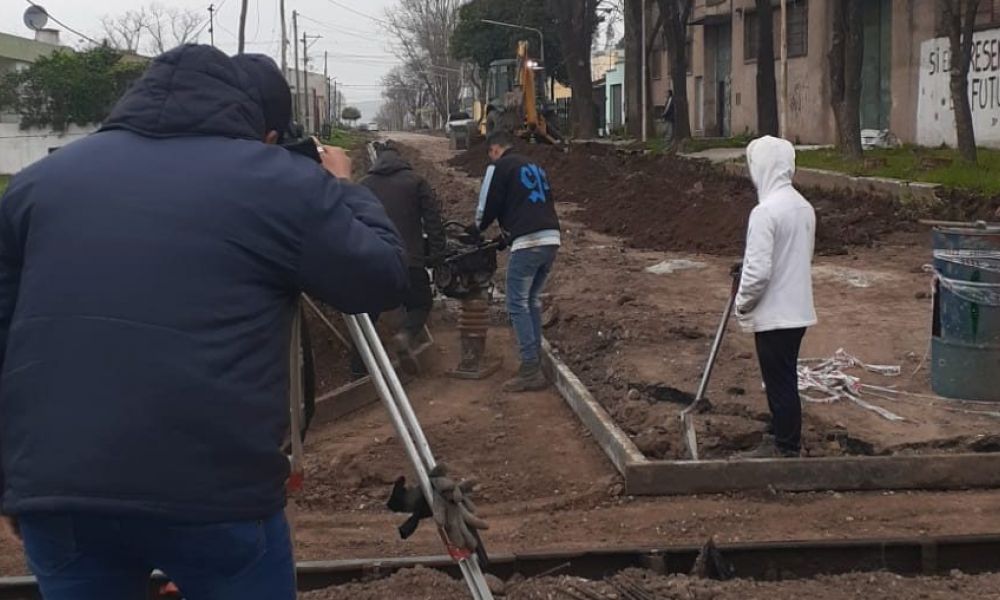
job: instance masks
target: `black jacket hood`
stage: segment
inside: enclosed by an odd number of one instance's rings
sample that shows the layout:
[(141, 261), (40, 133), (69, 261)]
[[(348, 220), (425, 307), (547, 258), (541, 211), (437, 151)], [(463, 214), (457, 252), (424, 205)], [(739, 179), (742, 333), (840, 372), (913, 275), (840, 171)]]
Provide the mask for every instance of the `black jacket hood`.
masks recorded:
[(216, 136), (261, 140), (265, 134), (265, 121), (260, 93), (252, 79), (227, 56), (213, 47), (204, 45), (184, 45), (163, 54), (156, 58), (141, 77), (118, 102), (103, 125), (102, 130), (123, 129), (151, 137), (167, 137), (197, 135)]
[(395, 151), (384, 151), (377, 159), (375, 163), (369, 171), (370, 174), (385, 175), (390, 175), (403, 170), (412, 170), (412, 165)]

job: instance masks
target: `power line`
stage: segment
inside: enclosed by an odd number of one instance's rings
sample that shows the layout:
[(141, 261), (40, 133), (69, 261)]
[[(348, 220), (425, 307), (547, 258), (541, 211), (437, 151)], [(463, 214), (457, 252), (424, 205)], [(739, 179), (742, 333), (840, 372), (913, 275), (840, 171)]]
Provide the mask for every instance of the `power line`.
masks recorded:
[(57, 24), (61, 26), (65, 29), (95, 44), (100, 45), (101, 43), (87, 35), (67, 25), (59, 20), (42, 7), (31, 0), (26, 0), (29, 5), (40, 8)]
[(369, 19), (377, 23), (384, 25), (389, 25), (389, 23), (383, 20), (356, 10), (336, 0), (326, 0), (330, 3), (341, 8), (359, 16)]
[(354, 37), (368, 41), (372, 41), (372, 33), (367, 33), (357, 32), (347, 29), (329, 24), (300, 14), (300, 18), (311, 22), (319, 26), (328, 30), (332, 33), (337, 33)]
[[(205, 20), (201, 26), (193, 35), (196, 37), (199, 35), (212, 20), (211, 16), (210, 18)], [(217, 14), (225, 4), (226, 0), (222, 0), (218, 6), (214, 8), (214, 12)]]

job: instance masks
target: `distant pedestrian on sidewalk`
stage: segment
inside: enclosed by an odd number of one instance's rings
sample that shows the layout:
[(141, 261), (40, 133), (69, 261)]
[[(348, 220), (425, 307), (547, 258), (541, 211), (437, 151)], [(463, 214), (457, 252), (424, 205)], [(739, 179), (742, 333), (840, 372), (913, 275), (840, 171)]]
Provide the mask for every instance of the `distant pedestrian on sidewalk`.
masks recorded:
[(795, 149), (787, 140), (766, 136), (749, 143), (747, 150), (747, 161), (751, 177), (757, 189), (759, 203), (751, 213), (740, 288), (736, 302), (737, 316), (744, 328), (755, 333), (757, 351), (772, 420), (773, 436), (767, 434), (758, 449), (741, 455), (745, 458), (798, 456), (801, 451), (801, 403), (798, 388), (797, 362), (802, 341), (807, 328), (817, 323), (813, 300), (811, 269), (815, 240), (816, 220), (813, 207), (792, 185), (795, 168)]
[(481, 188), (476, 216), (476, 226), (482, 232), (496, 220), (510, 240), (511, 252), (507, 270), (506, 293), (508, 310), (518, 344), (521, 363), (517, 376), (503, 384), (506, 391), (517, 392), (544, 389), (548, 384), (541, 368), (542, 314), (541, 293), (550, 274), (561, 243), (560, 228), (550, 184), (543, 168), (513, 151), (514, 137), (509, 131), (496, 130), (487, 137), (488, 152), (492, 163), (487, 169)]
[(668, 90), (666, 102), (661, 117), (664, 122), (664, 139), (668, 144), (672, 141), (674, 132), (675, 120), (675, 109), (672, 90)]

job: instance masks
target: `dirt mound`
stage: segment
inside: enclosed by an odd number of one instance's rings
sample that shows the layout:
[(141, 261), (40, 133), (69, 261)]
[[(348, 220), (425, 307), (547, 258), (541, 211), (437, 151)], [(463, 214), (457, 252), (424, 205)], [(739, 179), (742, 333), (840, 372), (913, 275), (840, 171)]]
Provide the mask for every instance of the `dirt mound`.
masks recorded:
[(421, 567), (403, 570), (387, 578), (366, 583), (354, 583), (298, 595), (302, 600), (384, 600), (388, 598), (405, 598), (409, 600), (444, 600), (468, 598), (469, 592), (463, 582), (452, 578), (442, 572)]
[[(719, 581), (681, 575), (663, 575), (631, 568), (601, 582), (568, 576), (525, 579), (515, 576), (506, 583), (494, 578), (497, 596), (517, 600), (548, 600), (556, 598), (656, 598), (666, 600), (682, 600), (708, 598), (719, 600), (795, 600), (802, 598), (829, 600), (848, 600), (861, 597), (876, 599), (917, 598), (940, 599), (966, 597), (991, 598), (999, 579), (996, 574), (970, 575), (955, 571), (944, 577), (905, 577), (888, 572), (858, 573), (781, 581), (757, 581), (746, 579)], [(364, 583), (354, 583), (300, 595), (303, 600), (360, 600), (393, 598), (446, 600), (467, 598), (469, 593), (461, 581), (455, 580), (442, 573), (419, 567), (414, 569), (401, 571), (385, 579)]]
[[(539, 162), (546, 170), (558, 200), (580, 204), (587, 208), (579, 217), (593, 230), (624, 238), (631, 246), (659, 250), (691, 251), (725, 255), (742, 253), (749, 214), (758, 201), (752, 182), (745, 178), (727, 174), (708, 162), (677, 157), (644, 154), (603, 144), (575, 144), (565, 152), (556, 147), (522, 144), (517, 150)], [(864, 194), (805, 189), (805, 194), (818, 211), (817, 251), (822, 254), (842, 253), (850, 245), (869, 245), (898, 226), (897, 205), (892, 199)], [(488, 162), (484, 145), (480, 144), (453, 159), (450, 164), (473, 176), (481, 175)]]

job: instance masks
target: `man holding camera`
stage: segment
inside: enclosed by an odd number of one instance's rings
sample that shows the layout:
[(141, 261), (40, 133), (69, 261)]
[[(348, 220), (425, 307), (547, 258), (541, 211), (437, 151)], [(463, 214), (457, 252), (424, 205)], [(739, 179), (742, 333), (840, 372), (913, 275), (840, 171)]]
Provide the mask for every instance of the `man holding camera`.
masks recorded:
[(276, 145), (289, 128), (292, 96), (274, 61), (262, 56), (232, 59), (209, 46), (187, 45), (159, 56), (114, 108), (99, 132), (64, 148), (17, 174), (0, 203), (0, 483), (3, 515), (19, 527), (29, 563), (47, 600), (144, 598), (152, 569), (164, 570), (190, 600), (295, 599), (295, 573), (288, 525), (283, 514), (289, 463), (281, 448), (289, 428), (289, 332), (303, 291), (346, 313), (376, 312), (399, 305), (407, 285), (407, 261), (398, 235), (378, 201), (364, 188), (350, 184), (350, 159), (339, 149), (322, 147), (321, 164)]

